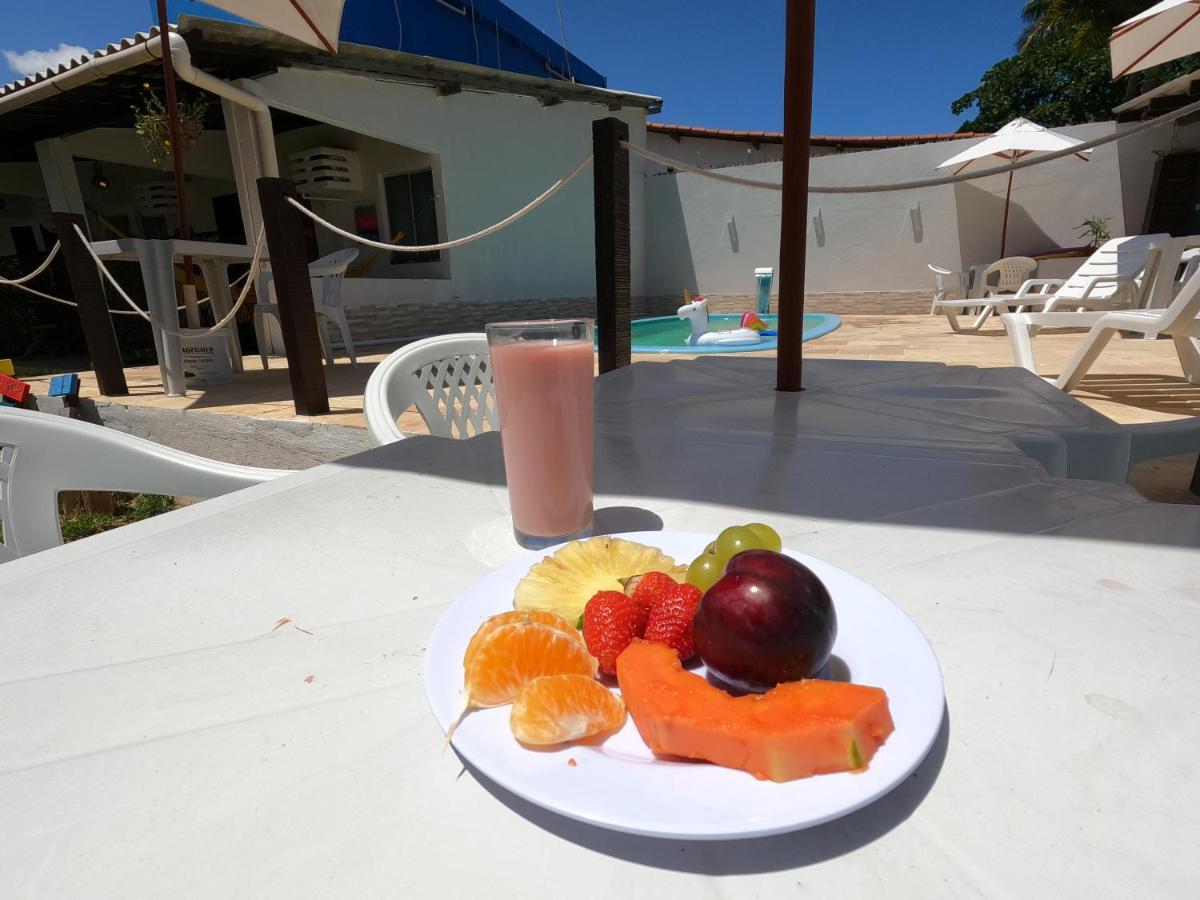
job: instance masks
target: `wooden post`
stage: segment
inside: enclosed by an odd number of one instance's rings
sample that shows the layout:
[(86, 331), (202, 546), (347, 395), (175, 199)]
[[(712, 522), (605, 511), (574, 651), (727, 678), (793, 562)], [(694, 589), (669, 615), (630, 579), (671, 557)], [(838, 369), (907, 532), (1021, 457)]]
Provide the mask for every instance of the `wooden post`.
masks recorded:
[(300, 415), (318, 415), (330, 412), (318, 327), (311, 288), (303, 230), (303, 216), (286, 201), (288, 197), (300, 199), (291, 180), (274, 177), (260, 177), (257, 182), (269, 259), (279, 312), (279, 319), (288, 361), (288, 371), (296, 412)]
[(610, 117), (593, 122), (595, 244), (599, 372), (604, 373), (629, 364), (631, 343), (629, 153), (619, 142), (628, 140), (628, 125), (621, 120)]
[(777, 390), (793, 392), (802, 390), (802, 351), (809, 168), (815, 20), (815, 0), (788, 0), (787, 7), (784, 101), (784, 129), (779, 290), (777, 372)]
[(55, 212), (53, 216), (62, 250), (62, 257), (67, 270), (87, 347), (92, 368), (95, 374), (99, 391), (102, 396), (123, 396), (129, 393), (125, 377), (121, 356), (100, 275), (95, 262), (73, 226), (77, 225), (86, 232), (87, 226), (84, 217), (80, 214)]

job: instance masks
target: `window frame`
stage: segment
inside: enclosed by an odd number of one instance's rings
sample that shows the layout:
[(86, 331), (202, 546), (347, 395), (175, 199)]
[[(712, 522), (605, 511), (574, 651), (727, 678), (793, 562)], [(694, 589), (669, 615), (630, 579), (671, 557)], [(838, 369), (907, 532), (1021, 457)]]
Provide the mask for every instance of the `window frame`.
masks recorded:
[[(387, 242), (394, 233), (387, 202), (386, 179), (401, 176), (410, 176), (424, 172), (430, 172), (435, 199), (434, 208), (439, 243), (446, 241), (444, 200), (442, 190), (441, 167), (435, 159), (427, 164), (380, 172), (377, 177), (377, 190), (376, 207), (382, 229), (380, 240)], [(441, 250), (438, 260), (415, 263), (396, 263), (391, 260), (392, 251), (387, 251), (382, 266), (390, 278), (427, 279), (449, 279), (451, 275), (450, 250)]]

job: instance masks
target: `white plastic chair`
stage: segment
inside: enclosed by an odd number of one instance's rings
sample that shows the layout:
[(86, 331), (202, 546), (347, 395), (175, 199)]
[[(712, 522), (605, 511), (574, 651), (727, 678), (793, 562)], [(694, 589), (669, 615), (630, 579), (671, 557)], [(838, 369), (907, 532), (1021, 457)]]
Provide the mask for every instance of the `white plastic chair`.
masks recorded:
[(285, 475), (286, 471), (246, 467), (220, 462), (189, 454), (94, 424), (29, 410), (0, 407), (0, 522), (3, 538), (0, 548), (0, 564), (63, 543), (58, 520), (58, 493), (63, 490), (84, 490), (151, 493), (200, 498), (217, 496)]
[(500, 427), (486, 336), (481, 333), (460, 333), (432, 337), (414, 342), (392, 353), (375, 368), (367, 384), (363, 404), (368, 431), (373, 442), (381, 446), (407, 437), (397, 426), (397, 416), (414, 405), (433, 436), (463, 438)]
[[(1039, 309), (1048, 312), (1060, 307), (1082, 309), (1109, 310), (1135, 306), (1142, 296), (1137, 277), (1145, 269), (1151, 248), (1171, 239), (1168, 234), (1150, 234), (1111, 239), (1095, 251), (1069, 279), (1027, 279), (1014, 294), (941, 304), (954, 331), (977, 332), (993, 313), (1003, 313), (1012, 308), (1019, 313)], [(982, 310), (968, 326), (960, 326), (954, 318), (973, 306)]]
[[(328, 366), (334, 365), (332, 347), (325, 320), (331, 321), (337, 325), (352, 365), (357, 368), (357, 359), (351, 336), (351, 331), (342, 302), (341, 294), (344, 277), (347, 269), (360, 254), (355, 247), (332, 252), (308, 265), (323, 352)], [(255, 305), (254, 323), (263, 369), (268, 370), (267, 335), (264, 320), (266, 316), (280, 316), (270, 270), (265, 270), (259, 280), (259, 300)]]

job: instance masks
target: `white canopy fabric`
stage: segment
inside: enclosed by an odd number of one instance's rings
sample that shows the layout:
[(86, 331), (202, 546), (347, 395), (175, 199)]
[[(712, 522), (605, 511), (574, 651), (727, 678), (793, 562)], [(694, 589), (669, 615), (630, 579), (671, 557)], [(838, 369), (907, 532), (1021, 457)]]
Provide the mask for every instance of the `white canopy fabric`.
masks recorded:
[[(971, 146), (940, 164), (937, 168), (953, 168), (956, 174), (980, 160), (996, 157), (1012, 162), (1040, 154), (1064, 150), (1084, 142), (1046, 128), (1025, 118), (1018, 118), (1009, 122), (993, 135)], [(1013, 174), (1010, 170), (1006, 192), (1000, 250), (1000, 258), (1004, 257), (1006, 251), (1007, 229)], [(1084, 162), (1088, 160), (1089, 149), (1073, 154)]]
[[(963, 170), (976, 161), (990, 157), (998, 157), (1005, 160), (1014, 161), (1038, 154), (1063, 150), (1082, 142), (1023, 118), (1018, 118), (1009, 122), (993, 135), (939, 164), (938, 168), (954, 168), (956, 173)], [(1089, 149), (1075, 155), (1086, 161)]]
[(1117, 26), (1110, 35), (1110, 50), (1113, 79), (1119, 78), (1128, 74), (1149, 68), (1192, 53), (1200, 52), (1200, 0), (1164, 0)]
[(339, 30), (345, 0), (204, 0), (209, 4), (333, 54), (337, 52)]

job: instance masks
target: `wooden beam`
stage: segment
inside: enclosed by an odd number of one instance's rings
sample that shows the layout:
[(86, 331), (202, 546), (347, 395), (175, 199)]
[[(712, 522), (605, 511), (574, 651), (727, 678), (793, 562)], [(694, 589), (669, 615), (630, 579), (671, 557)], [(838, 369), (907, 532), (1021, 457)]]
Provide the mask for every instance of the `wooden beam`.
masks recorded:
[(77, 225), (86, 232), (86, 219), (80, 214), (56, 212), (53, 216), (61, 246), (62, 255), (69, 277), (92, 367), (95, 374), (99, 391), (102, 396), (125, 396), (129, 393), (120, 352), (101, 279), (97, 266), (73, 226)]
[(260, 177), (257, 182), (272, 276), (278, 305), (280, 325), (288, 361), (288, 371), (296, 413), (310, 416), (328, 413), (330, 409), (322, 359), (322, 352), (310, 281), (302, 215), (287, 202), (288, 197), (300, 199), (292, 181), (283, 178)]
[(628, 124), (612, 117), (593, 121), (595, 249), (596, 263), (597, 321), (600, 372), (604, 373), (629, 364), (631, 336), (630, 311), (630, 248), (629, 151), (619, 145), (628, 139)]
[(779, 290), (777, 370), (777, 390), (791, 392), (802, 391), (802, 356), (809, 163), (812, 99), (815, 16), (815, 0), (787, 0), (785, 80), (784, 89), (784, 129)]

